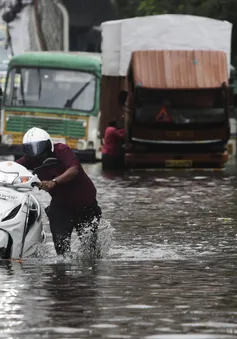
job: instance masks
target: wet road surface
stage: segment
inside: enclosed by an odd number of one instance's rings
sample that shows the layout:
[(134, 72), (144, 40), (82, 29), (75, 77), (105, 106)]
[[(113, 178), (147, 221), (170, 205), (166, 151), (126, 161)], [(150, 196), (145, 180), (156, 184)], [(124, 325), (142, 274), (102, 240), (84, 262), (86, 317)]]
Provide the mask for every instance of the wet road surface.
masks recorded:
[[(83, 255), (77, 240), (73, 238), (73, 259), (62, 260), (56, 257), (50, 237), (47, 244), (41, 249), (39, 258), (32, 258), (21, 263), (0, 263), (0, 337), (5, 339), (68, 338), (117, 338), (176, 339), (218, 339), (237, 338), (237, 186), (236, 167), (233, 166), (223, 173), (141, 172), (136, 171), (116, 176), (101, 174), (100, 165), (90, 165), (85, 167), (95, 183), (98, 190), (98, 199), (103, 211), (103, 219), (100, 226), (99, 237), (104, 258), (94, 260)], [(45, 193), (38, 193), (35, 188), (35, 193), (40, 199), (43, 207), (47, 206), (50, 197)], [(48, 234), (48, 224), (44, 215), (45, 228)]]

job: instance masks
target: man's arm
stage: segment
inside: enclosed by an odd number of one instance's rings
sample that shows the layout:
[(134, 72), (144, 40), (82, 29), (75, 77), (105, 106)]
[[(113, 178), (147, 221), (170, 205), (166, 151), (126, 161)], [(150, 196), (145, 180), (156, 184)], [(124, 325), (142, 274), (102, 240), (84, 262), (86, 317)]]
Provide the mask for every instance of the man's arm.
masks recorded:
[(42, 181), (40, 184), (40, 188), (46, 191), (49, 191), (59, 184), (64, 184), (68, 182), (69, 182), (75, 178), (78, 172), (78, 168), (76, 167), (71, 167), (68, 169), (63, 173), (59, 176), (55, 178), (56, 180), (56, 182), (51, 180), (52, 181)]
[(57, 182), (57, 184), (63, 184), (69, 182), (74, 179), (77, 176), (78, 172), (78, 168), (74, 166), (69, 168), (66, 171), (59, 176), (55, 178)]
[(50, 181), (42, 181), (41, 186), (41, 188), (47, 191), (51, 190), (53, 188), (58, 184), (64, 184), (74, 179), (78, 173), (78, 170), (80, 166), (80, 163), (78, 159), (71, 149), (67, 146), (62, 144), (62, 148), (58, 151), (56, 155), (59, 161), (65, 166), (66, 170), (59, 176), (53, 179), (56, 179), (56, 182)]
[(117, 137), (122, 138), (124, 138), (125, 133), (124, 129), (120, 129), (115, 131)]

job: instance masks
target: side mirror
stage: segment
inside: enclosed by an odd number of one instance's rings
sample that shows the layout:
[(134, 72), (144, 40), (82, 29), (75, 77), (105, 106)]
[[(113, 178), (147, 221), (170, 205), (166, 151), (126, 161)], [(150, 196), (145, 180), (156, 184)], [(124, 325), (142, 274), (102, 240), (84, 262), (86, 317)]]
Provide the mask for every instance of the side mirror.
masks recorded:
[(44, 167), (48, 166), (52, 166), (58, 164), (59, 162), (60, 161), (56, 158), (50, 157), (52, 158), (49, 158), (45, 159), (43, 163)]
[(124, 106), (128, 96), (128, 92), (124, 90), (121, 90), (118, 97), (118, 101), (121, 106)]
[(34, 168), (33, 173), (34, 175), (36, 172), (36, 171), (42, 168), (48, 167), (52, 167), (57, 165), (58, 163), (59, 165), (59, 160), (56, 158), (48, 158), (46, 159), (45, 159), (42, 165), (38, 167)]

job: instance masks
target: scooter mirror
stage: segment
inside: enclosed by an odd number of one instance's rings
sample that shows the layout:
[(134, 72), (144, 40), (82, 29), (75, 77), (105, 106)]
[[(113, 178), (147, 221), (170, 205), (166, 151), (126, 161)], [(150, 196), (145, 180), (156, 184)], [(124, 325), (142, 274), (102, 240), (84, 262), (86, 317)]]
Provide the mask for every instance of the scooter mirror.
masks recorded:
[(43, 165), (48, 166), (54, 165), (58, 164), (59, 160), (56, 158), (50, 157), (52, 158), (48, 158), (44, 160)]
[(45, 159), (42, 165), (38, 167), (33, 170), (33, 174), (35, 174), (37, 170), (38, 170), (45, 167), (52, 167), (58, 164), (59, 162), (60, 161), (56, 158), (48, 158), (46, 159)]

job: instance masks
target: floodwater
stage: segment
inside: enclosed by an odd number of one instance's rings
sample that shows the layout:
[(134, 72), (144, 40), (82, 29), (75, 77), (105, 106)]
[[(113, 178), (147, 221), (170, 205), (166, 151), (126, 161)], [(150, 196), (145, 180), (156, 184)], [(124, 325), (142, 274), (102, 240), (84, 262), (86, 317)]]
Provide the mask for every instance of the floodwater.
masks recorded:
[[(47, 244), (40, 251), (39, 258), (30, 258), (21, 263), (0, 262), (0, 338), (9, 339), (25, 339), (48, 338), (62, 339), (71, 338), (101, 338), (190, 339), (220, 339), (237, 338), (237, 188), (236, 165), (229, 166), (225, 172), (131, 172), (115, 176), (101, 173), (100, 164), (85, 167), (98, 188), (98, 199), (103, 211), (103, 219), (100, 226), (99, 237), (103, 257), (99, 259), (87, 257), (80, 247), (80, 243), (73, 237), (73, 259), (62, 259), (56, 257), (50, 237)], [(35, 190), (44, 208), (50, 199), (46, 193), (39, 193)], [(44, 215), (45, 230), (48, 234), (48, 224)]]

